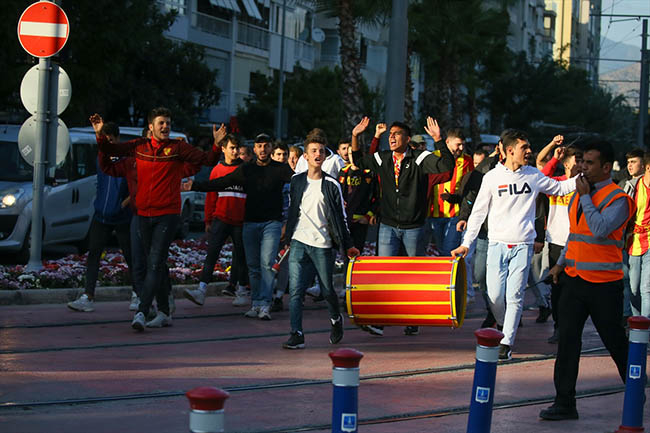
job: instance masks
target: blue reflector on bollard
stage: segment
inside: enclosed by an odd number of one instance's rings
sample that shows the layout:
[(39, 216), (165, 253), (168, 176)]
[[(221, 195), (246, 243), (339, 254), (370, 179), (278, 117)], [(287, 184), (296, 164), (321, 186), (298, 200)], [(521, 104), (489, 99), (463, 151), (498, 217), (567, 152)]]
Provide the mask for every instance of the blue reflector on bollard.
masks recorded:
[(487, 403), (489, 400), (490, 392), (490, 388), (481, 387), (477, 387), (476, 389), (476, 393), (475, 400), (480, 403)]
[(341, 431), (346, 432), (355, 432), (357, 429), (357, 415), (352, 413), (341, 413)]

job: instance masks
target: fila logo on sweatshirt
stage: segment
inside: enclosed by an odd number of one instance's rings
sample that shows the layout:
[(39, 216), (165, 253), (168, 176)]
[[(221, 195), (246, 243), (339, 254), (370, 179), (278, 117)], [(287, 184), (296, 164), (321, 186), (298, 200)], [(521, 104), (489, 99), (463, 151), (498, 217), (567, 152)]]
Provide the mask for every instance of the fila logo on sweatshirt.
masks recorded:
[(503, 193), (509, 193), (509, 195), (517, 195), (533, 193), (531, 189), (526, 181), (521, 188), (522, 189), (518, 189), (518, 184), (514, 184), (498, 185), (498, 196), (501, 197)]

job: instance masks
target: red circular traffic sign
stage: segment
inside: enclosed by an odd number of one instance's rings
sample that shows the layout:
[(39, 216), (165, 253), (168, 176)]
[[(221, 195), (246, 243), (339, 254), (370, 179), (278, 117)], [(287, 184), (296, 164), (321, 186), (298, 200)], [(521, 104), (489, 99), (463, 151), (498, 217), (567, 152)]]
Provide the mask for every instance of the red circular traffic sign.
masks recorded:
[(46, 58), (54, 55), (60, 51), (67, 41), (69, 34), (69, 21), (63, 9), (54, 3), (46, 1), (41, 1), (31, 5), (24, 11), (19, 20), (18, 25), (18, 37), (21, 44), (26, 51), (33, 56), (41, 58)]

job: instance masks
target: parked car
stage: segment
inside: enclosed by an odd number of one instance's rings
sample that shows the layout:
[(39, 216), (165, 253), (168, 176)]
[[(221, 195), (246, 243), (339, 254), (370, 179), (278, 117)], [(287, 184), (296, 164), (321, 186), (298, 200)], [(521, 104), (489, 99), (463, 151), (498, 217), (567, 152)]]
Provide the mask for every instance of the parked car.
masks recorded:
[[(87, 249), (88, 233), (94, 210), (93, 203), (96, 192), (96, 142), (94, 133), (73, 130), (70, 130), (71, 148), (64, 162), (54, 169), (50, 169), (46, 174), (43, 198), (43, 246), (59, 243), (75, 243), (82, 252)], [(33, 168), (27, 164), (20, 154), (17, 143), (20, 125), (1, 125), (0, 130), (0, 194), (0, 252), (16, 254), (17, 261), (24, 263), (28, 261), (31, 232), (33, 185)]]

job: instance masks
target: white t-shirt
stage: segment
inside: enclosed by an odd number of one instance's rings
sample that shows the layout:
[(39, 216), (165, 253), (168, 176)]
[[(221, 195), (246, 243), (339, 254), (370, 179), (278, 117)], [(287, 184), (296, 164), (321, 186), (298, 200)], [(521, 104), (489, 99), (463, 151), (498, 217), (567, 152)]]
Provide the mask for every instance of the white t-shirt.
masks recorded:
[(322, 185), (323, 179), (314, 180), (307, 178), (307, 187), (303, 193), (298, 220), (292, 239), (299, 241), (307, 245), (320, 248), (332, 248), (332, 242), (327, 229), (327, 223), (325, 203), (322, 191)]
[(481, 226), (487, 215), (488, 221), (488, 241), (510, 244), (533, 244), (536, 234), (534, 225), (536, 197), (540, 193), (563, 196), (575, 191), (576, 177), (562, 181), (557, 181), (547, 177), (534, 167), (523, 166), (514, 172), (500, 163), (483, 177), (482, 183), (467, 223), (467, 229), (463, 238), (462, 246), (469, 247), (478, 234)]

